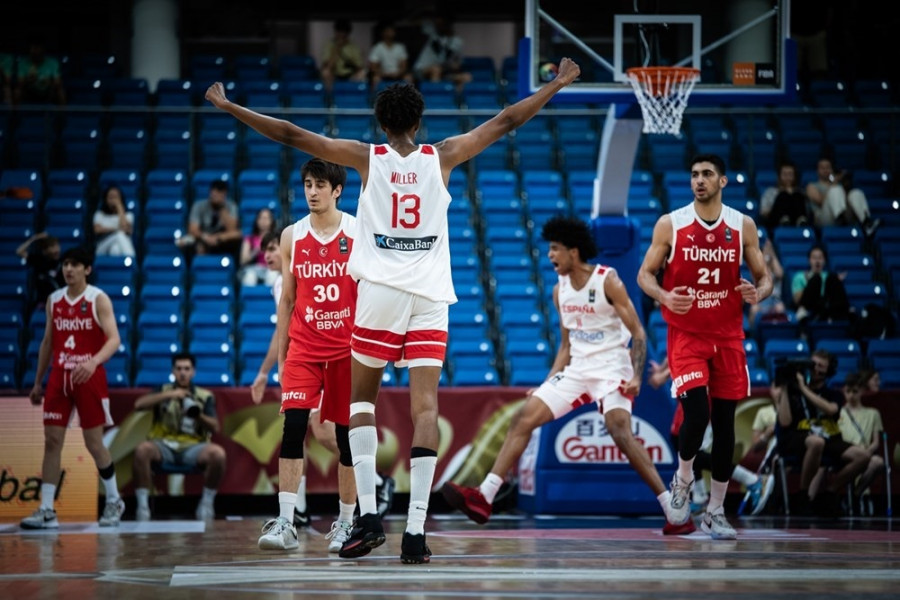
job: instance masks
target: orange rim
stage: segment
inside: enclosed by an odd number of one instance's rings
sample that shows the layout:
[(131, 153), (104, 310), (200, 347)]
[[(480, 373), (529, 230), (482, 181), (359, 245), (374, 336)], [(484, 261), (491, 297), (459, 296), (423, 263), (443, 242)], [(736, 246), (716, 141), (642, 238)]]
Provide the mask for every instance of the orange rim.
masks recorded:
[(686, 67), (634, 67), (626, 70), (627, 74), (632, 80), (636, 80), (650, 95), (657, 96), (662, 95), (669, 84), (679, 84), (699, 78), (700, 70)]

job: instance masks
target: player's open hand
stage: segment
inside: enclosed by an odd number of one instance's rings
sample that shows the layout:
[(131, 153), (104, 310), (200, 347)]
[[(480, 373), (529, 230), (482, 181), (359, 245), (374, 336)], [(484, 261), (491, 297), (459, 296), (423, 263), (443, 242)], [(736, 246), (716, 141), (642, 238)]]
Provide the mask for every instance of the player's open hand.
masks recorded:
[(43, 390), (41, 382), (35, 382), (33, 387), (29, 395), (31, 403), (37, 406), (41, 405), (43, 397)]
[(687, 286), (677, 286), (667, 293), (663, 299), (663, 303), (668, 309), (677, 314), (686, 314), (692, 307), (694, 300), (694, 295)]
[(92, 360), (88, 360), (83, 362), (78, 363), (72, 373), (71, 379), (73, 384), (79, 385), (88, 381), (93, 375), (98, 365)]
[(559, 80), (564, 85), (568, 85), (576, 80), (580, 74), (580, 66), (570, 58), (566, 57), (561, 59), (559, 66), (557, 75), (555, 79)]
[(739, 286), (734, 287), (736, 291), (740, 292), (744, 301), (750, 304), (757, 304), (759, 301), (758, 290), (754, 284), (741, 277)]
[(264, 374), (258, 372), (250, 388), (251, 394), (251, 398), (254, 404), (260, 404), (263, 398), (267, 383), (268, 377)]
[(217, 108), (221, 108), (228, 102), (222, 82), (214, 82), (208, 89), (204, 97)]

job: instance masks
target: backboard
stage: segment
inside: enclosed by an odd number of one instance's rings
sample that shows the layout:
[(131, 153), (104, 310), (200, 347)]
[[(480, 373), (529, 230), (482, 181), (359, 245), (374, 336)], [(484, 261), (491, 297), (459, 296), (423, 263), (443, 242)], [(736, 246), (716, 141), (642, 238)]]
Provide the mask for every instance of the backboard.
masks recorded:
[(540, 88), (553, 74), (552, 68), (564, 55), (573, 58), (582, 67), (581, 79), (554, 98), (554, 103), (631, 104), (637, 101), (624, 73), (628, 68), (644, 66), (680, 66), (700, 69), (701, 76), (691, 95), (690, 106), (730, 105), (753, 106), (780, 104), (792, 99), (796, 88), (794, 51), (789, 39), (789, 0), (734, 0), (716, 4), (698, 0), (680, 0), (676, 2), (641, 2), (637, 0), (606, 0), (590, 3), (589, 8), (578, 0), (526, 0), (525, 37), (519, 46), (519, 65), (517, 89), (523, 97)]

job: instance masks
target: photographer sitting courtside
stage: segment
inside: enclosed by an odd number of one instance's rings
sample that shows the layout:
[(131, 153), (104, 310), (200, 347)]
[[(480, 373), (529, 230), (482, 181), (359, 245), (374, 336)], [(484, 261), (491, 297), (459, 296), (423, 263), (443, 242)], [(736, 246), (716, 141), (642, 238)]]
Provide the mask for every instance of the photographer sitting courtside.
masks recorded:
[(196, 362), (192, 354), (180, 353), (172, 357), (173, 383), (163, 384), (158, 391), (141, 396), (135, 402), (135, 410), (153, 409), (153, 421), (148, 438), (135, 449), (133, 466), (137, 504), (136, 521), (150, 520), (149, 489), (152, 483), (152, 468), (155, 463), (164, 471), (168, 468), (202, 469), (204, 476), (204, 489), (195, 514), (198, 520), (211, 520), (215, 518), (214, 498), (225, 469), (226, 454), (223, 447), (210, 441), (212, 434), (219, 431), (214, 395), (209, 390), (193, 385)]
[[(777, 415), (776, 432), (779, 452), (784, 458), (796, 460), (800, 467), (800, 491), (792, 501), (793, 512), (801, 515), (810, 513), (810, 506), (816, 504), (817, 512), (825, 516), (840, 516), (840, 492), (848, 482), (863, 472), (868, 462), (868, 456), (865, 451), (844, 441), (838, 425), (838, 419), (844, 400), (842, 391), (828, 388), (826, 381), (836, 373), (837, 359), (827, 351), (816, 350), (808, 363), (787, 363), (777, 369), (773, 393)], [(822, 466), (830, 466), (838, 470), (828, 479), (824, 490), (820, 492), (822, 478), (816, 477)]]

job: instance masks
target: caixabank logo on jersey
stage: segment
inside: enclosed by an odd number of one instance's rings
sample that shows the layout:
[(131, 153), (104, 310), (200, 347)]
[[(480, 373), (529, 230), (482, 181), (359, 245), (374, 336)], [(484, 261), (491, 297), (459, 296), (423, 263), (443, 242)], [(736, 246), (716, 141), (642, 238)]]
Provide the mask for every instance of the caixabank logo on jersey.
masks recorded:
[(389, 236), (385, 234), (374, 234), (375, 243), (377, 248), (400, 251), (414, 251), (431, 250), (438, 236), (429, 236), (421, 238), (405, 238)]
[[(598, 413), (586, 413), (570, 420), (559, 430), (554, 441), (555, 458), (562, 464), (628, 464), (628, 458), (616, 445), (606, 426), (604, 416)], [(671, 464), (673, 460), (672, 452), (666, 440), (653, 425), (637, 416), (632, 415), (632, 432), (636, 440), (646, 448), (652, 461), (656, 464)]]

